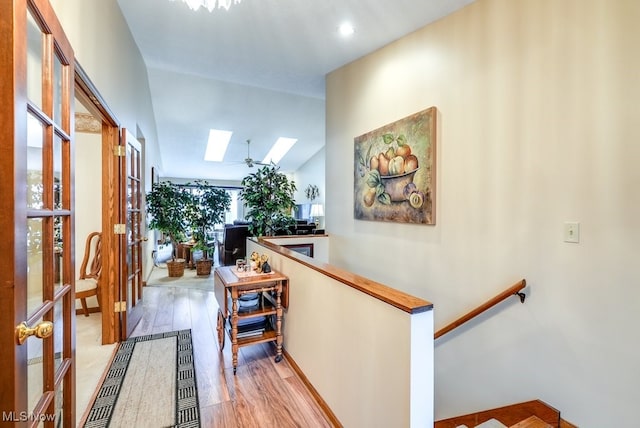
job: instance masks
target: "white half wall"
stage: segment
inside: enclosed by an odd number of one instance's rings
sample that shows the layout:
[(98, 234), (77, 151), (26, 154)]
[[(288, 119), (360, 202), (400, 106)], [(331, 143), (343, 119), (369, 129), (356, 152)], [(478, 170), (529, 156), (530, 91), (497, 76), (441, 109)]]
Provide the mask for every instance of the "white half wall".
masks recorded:
[[(380, 428), (397, 427), (423, 428), (433, 425), (433, 312), (429, 310), (411, 314), (345, 284), (321, 272), (248, 239), (246, 251), (269, 255), (271, 267), (289, 277), (289, 308), (285, 311), (283, 323), (284, 348), (335, 415), (343, 426)], [(308, 263), (323, 265), (304, 256), (299, 256)]]

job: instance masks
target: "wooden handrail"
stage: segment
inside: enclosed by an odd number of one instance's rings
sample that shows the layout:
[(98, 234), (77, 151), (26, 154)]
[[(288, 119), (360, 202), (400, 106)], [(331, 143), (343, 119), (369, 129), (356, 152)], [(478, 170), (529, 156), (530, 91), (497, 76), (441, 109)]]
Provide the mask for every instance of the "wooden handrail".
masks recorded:
[(524, 303), (525, 298), (525, 294), (519, 291), (526, 287), (526, 280), (522, 278), (522, 280), (483, 304), (474, 309), (436, 332), (433, 339), (437, 339), (447, 333), (458, 327), (509, 297), (513, 295), (519, 296), (522, 303)]
[[(401, 291), (329, 264), (319, 262), (304, 256), (288, 248), (281, 246), (270, 241), (270, 237), (264, 237), (256, 238), (250, 237), (248, 239), (285, 257), (296, 260), (299, 264), (303, 265), (337, 281), (377, 299), (382, 301), (410, 314), (414, 314), (432, 310), (434, 305), (430, 302), (408, 294)], [(271, 238), (278, 239), (282, 237), (275, 236)], [(318, 235), (310, 235), (310, 237), (315, 237)]]

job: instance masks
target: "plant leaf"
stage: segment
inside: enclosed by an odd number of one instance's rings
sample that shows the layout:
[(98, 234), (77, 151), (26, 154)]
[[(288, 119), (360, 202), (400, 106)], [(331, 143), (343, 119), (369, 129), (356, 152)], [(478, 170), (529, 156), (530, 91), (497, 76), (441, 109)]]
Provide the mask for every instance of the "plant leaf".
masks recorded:
[(369, 187), (373, 188), (377, 187), (380, 183), (381, 182), (380, 175), (378, 170), (372, 170), (367, 173), (367, 177), (366, 182)]
[(390, 205), (391, 203), (390, 195), (389, 194), (385, 192), (378, 196), (378, 201), (383, 204), (386, 205)]

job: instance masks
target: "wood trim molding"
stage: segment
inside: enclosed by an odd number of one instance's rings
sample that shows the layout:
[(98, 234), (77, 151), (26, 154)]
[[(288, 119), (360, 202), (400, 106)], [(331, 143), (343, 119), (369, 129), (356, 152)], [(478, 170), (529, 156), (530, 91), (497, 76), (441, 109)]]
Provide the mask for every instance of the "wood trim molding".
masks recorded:
[(74, 69), (75, 75), (75, 95), (85, 102), (83, 104), (93, 116), (101, 118), (104, 122), (113, 127), (119, 128), (119, 122), (116, 116), (110, 108), (80, 64), (76, 60)]
[(294, 360), (283, 346), (283, 353), (286, 360), (292, 369), (297, 375), (315, 400), (324, 413), (324, 415), (334, 427), (341, 427), (343, 426), (328, 405), (308, 379)]
[(102, 123), (91, 114), (87, 113), (75, 112), (75, 132), (101, 134), (102, 132)]

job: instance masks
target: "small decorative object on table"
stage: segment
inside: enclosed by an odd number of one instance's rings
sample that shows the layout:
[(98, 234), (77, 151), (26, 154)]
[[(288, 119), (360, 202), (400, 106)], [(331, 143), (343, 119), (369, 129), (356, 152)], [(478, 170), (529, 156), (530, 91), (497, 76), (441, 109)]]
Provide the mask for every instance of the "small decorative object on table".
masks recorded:
[(268, 256), (267, 256), (263, 254), (261, 257), (261, 271), (264, 273), (269, 273), (271, 272), (271, 268), (268, 262)]
[(250, 257), (250, 263), (253, 270), (257, 273), (270, 273), (271, 269), (268, 263), (268, 256), (263, 254), (261, 255), (254, 251)]
[(258, 271), (258, 266), (260, 259), (260, 257), (258, 253), (254, 251), (254, 252), (251, 253), (250, 257), (250, 261), (251, 269), (255, 271)]

